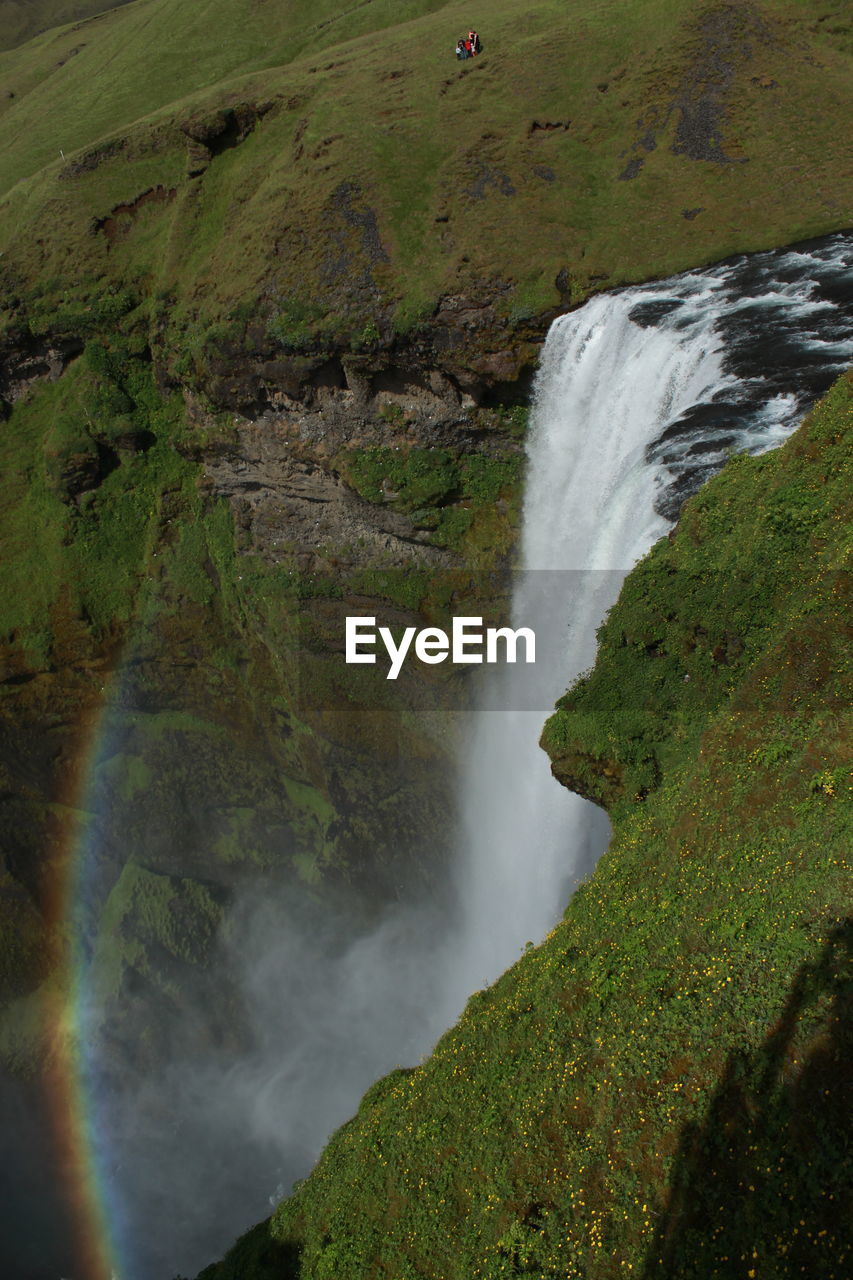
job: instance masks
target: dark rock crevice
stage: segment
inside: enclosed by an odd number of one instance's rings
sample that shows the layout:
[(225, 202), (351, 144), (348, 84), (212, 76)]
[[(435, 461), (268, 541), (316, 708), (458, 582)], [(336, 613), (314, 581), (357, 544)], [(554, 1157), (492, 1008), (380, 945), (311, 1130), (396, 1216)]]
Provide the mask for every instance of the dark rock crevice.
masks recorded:
[(213, 159), (236, 147), (248, 138), (263, 118), (273, 109), (275, 101), (257, 104), (244, 102), (202, 114), (193, 115), (181, 125), (181, 130), (187, 140), (187, 177), (197, 177), (205, 171)]
[(32, 386), (41, 381), (56, 381), (62, 374), (69, 363), (82, 353), (84, 346), (83, 338), (74, 335), (65, 337), (46, 335), (37, 337), (19, 330), (0, 349), (0, 418), (7, 416), (12, 405), (26, 395)]
[(121, 203), (113, 207), (107, 215), (94, 219), (91, 225), (92, 234), (103, 233), (109, 244), (113, 245), (120, 238), (125, 235), (142, 209), (150, 204), (169, 204), (176, 197), (177, 189), (160, 185), (147, 189), (133, 200)]

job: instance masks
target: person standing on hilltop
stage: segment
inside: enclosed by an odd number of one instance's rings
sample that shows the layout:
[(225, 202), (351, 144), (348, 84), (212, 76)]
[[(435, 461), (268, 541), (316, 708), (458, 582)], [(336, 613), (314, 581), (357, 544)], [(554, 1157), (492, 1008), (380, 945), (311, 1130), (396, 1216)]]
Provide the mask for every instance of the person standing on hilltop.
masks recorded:
[(481, 43), (478, 33), (473, 29), (468, 32), (468, 43), (470, 46), (470, 56), (474, 56), (480, 53), (481, 49)]

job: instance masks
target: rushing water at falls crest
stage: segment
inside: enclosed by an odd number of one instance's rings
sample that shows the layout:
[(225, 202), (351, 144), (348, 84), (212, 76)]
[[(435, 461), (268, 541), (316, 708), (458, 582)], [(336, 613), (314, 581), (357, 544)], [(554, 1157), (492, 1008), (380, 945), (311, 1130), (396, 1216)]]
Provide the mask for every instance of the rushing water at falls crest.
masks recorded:
[(806, 404), (853, 360), (853, 277), (850, 238), (834, 237), (815, 245), (745, 258), (665, 281), (599, 296), (551, 326), (538, 374), (528, 442), (528, 465), (521, 543), (521, 569), (513, 597), (513, 625), (532, 627), (546, 659), (533, 683), (524, 668), (511, 666), (486, 695), (492, 701), (476, 717), (461, 778), (462, 839), (456, 875), (461, 920), (449, 952), (443, 1016), (448, 1022), (472, 990), (497, 978), (529, 940), (538, 941), (559, 917), (575, 883), (605, 845), (607, 827), (599, 810), (556, 784), (538, 742), (544, 717), (573, 680), (595, 660), (595, 630), (617, 595), (622, 577), (668, 527), (685, 497), (723, 465), (730, 451), (760, 452), (779, 444), (795, 426)]

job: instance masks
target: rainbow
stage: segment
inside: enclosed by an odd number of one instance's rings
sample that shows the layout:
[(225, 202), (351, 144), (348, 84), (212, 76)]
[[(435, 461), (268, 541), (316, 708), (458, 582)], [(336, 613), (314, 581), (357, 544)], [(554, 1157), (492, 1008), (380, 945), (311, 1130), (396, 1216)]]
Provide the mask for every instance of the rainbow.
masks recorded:
[(122, 1273), (117, 1261), (117, 1249), (107, 1204), (107, 1181), (92, 1133), (92, 1106), (70, 1001), (54, 1042), (54, 1057), (47, 1076), (61, 1176), (74, 1233), (75, 1268), (72, 1280), (118, 1280)]
[(77, 925), (80, 907), (85, 900), (87, 876), (94, 864), (92, 796), (95, 767), (105, 754), (105, 728), (116, 676), (108, 677), (98, 706), (84, 716), (72, 767), (62, 787), (62, 808), (67, 816), (61, 844), (60, 871), (54, 882), (48, 917), (61, 946), (60, 977), (48, 997), (48, 1060), (46, 1070), (47, 1096), (61, 1187), (72, 1225), (74, 1257), (73, 1280), (124, 1280), (131, 1272), (120, 1263), (118, 1243), (122, 1213), (105, 1151), (98, 1132), (98, 1101), (95, 1065), (90, 1055), (88, 980)]

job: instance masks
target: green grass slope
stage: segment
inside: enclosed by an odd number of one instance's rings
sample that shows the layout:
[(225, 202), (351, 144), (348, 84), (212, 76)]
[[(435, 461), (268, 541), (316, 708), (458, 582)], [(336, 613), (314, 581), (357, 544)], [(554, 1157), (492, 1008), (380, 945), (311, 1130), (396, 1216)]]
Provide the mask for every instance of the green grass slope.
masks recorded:
[(600, 3), (494, 0), (483, 27), (484, 53), (460, 66), (451, 53), (456, 36), (471, 20), (461, 0), (356, 5), (168, 0), (140, 0), (86, 23), (48, 33), (0, 57), (0, 263), (13, 314), (29, 323), (38, 286), (41, 315), (120, 283), (148, 299), (158, 331), (174, 323), (184, 344), (218, 324), (261, 316), (296, 347), (310, 338), (351, 339), (370, 322), (383, 340), (432, 314), (441, 296), (489, 290), (508, 320), (545, 311), (606, 283), (658, 276), (739, 250), (773, 246), (853, 221), (853, 192), (845, 163), (853, 25), (845, 12), (807, 0), (685, 6), (677, 0), (604, 0)]
[[(108, 0), (0, 0), (0, 50), (11, 49), (52, 28), (73, 22), (79, 22), (115, 6)], [(118, 0), (119, 5), (129, 0)]]
[[(355, 1117), (334, 1135), (312, 1176), (203, 1280), (299, 1275), (314, 1280), (464, 1280), (527, 1276), (541, 1279), (791, 1280), (796, 1276), (843, 1280), (853, 1265), (850, 1120), (851, 902), (849, 753), (850, 657), (845, 643), (853, 376), (840, 381), (783, 450), (757, 459), (737, 458), (687, 506), (673, 539), (660, 542), (630, 577), (604, 628), (598, 665), (547, 726), (545, 740), (557, 763), (585, 759), (622, 772), (623, 786), (612, 802), (614, 842), (546, 942), (528, 952), (491, 988), (473, 995), (462, 1018), (420, 1068), (395, 1072), (368, 1091)], [(656, 756), (657, 772), (642, 771), (633, 756)], [(629, 710), (607, 708), (618, 687)], [(595, 687), (602, 715), (588, 710)]]

